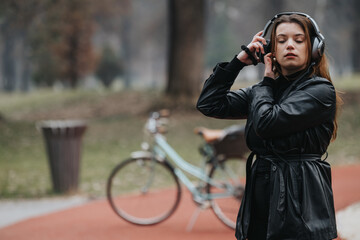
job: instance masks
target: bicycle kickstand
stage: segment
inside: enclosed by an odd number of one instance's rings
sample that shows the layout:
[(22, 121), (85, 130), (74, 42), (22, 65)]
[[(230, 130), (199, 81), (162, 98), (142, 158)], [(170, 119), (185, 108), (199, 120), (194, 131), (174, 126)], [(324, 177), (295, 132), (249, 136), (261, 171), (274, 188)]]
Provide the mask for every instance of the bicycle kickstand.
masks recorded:
[(205, 202), (201, 204), (197, 207), (192, 215), (192, 216), (187, 226), (186, 230), (187, 232), (191, 232), (191, 230), (192, 230), (194, 226), (196, 221), (200, 214), (200, 212), (208, 208), (209, 208), (210, 204), (208, 201), (205, 201)]

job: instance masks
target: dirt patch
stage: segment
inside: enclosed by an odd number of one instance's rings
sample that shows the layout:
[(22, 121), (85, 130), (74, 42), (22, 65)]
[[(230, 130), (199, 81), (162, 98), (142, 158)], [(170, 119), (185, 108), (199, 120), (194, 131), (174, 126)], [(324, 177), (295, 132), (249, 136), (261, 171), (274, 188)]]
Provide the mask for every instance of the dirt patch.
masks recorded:
[(152, 102), (150, 97), (140, 93), (128, 92), (123, 92), (99, 97), (95, 97), (92, 99), (86, 99), (78, 101), (64, 103), (50, 108), (37, 109), (29, 111), (24, 111), (13, 114), (10, 118), (17, 120), (33, 121), (55, 119), (91, 119), (109, 117), (119, 115), (138, 115), (143, 113), (150, 108)]
[(344, 102), (344, 104), (352, 104), (356, 105), (360, 104), (360, 92), (358, 91), (348, 91), (340, 94)]
[[(92, 97), (74, 100), (68, 100), (60, 103), (56, 103), (51, 106), (42, 107), (38, 107), (34, 109), (25, 109), (12, 113), (8, 118), (12, 120), (29, 121), (34, 121), (56, 119), (85, 119), (85, 120), (125, 115), (138, 116), (148, 116), (149, 112), (153, 111), (157, 111), (164, 108), (169, 109), (173, 112), (184, 114), (188, 113), (191, 114), (197, 112), (195, 106), (196, 100), (193, 99), (189, 100), (187, 99), (175, 100), (159, 93), (153, 93), (129, 91), (127, 92), (122, 92), (107, 94), (100, 96), (95, 95)], [(2, 117), (0, 114), (0, 121), (2, 121)]]
[[(73, 101), (70, 100), (65, 102), (53, 104), (53, 106), (41, 107), (34, 109), (27, 109), (16, 112), (6, 117), (13, 120), (30, 121), (34, 121), (54, 119), (92, 119), (103, 118), (122, 115), (126, 115), (147, 116), (149, 112), (165, 108), (170, 109), (172, 113), (175, 113), (183, 116), (188, 115), (198, 114), (196, 107), (196, 99), (190, 99), (184, 98), (175, 100), (161, 93), (155, 93), (131, 91), (130, 91), (96, 95), (82, 99), (78, 99)], [(360, 93), (356, 91), (352, 91), (341, 94), (345, 106), (351, 104), (360, 104)], [(0, 116), (0, 122), (4, 120), (5, 116)]]

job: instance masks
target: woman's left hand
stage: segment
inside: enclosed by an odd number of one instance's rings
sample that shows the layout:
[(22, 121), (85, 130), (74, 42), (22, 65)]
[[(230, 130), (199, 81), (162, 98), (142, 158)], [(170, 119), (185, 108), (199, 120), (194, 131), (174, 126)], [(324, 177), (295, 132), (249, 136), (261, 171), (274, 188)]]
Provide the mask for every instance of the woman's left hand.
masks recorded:
[(264, 74), (265, 77), (269, 77), (273, 79), (275, 79), (275, 72), (274, 74), (273, 69), (272, 58), (271, 60), (272, 56), (273, 58), (272, 53), (269, 53), (265, 55), (264, 58), (265, 69)]

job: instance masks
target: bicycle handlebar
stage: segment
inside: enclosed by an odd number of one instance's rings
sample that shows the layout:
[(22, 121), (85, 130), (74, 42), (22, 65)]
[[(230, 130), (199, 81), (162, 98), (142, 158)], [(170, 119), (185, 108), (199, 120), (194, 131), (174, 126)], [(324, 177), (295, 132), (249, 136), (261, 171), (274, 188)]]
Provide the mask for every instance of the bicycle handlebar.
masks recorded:
[(164, 109), (157, 112), (153, 112), (151, 113), (146, 125), (146, 129), (152, 134), (161, 133), (159, 134), (164, 134), (167, 132), (167, 128), (166, 126), (168, 123), (168, 118), (170, 115), (170, 111), (166, 109)]

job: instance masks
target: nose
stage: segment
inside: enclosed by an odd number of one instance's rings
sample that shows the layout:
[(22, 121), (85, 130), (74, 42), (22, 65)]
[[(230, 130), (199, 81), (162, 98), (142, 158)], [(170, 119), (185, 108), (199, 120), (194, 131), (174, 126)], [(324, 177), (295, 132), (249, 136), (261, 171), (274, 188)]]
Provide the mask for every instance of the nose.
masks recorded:
[(287, 47), (285, 48), (290, 49), (294, 49), (294, 40), (290, 38), (291, 39), (288, 39), (287, 43)]

